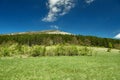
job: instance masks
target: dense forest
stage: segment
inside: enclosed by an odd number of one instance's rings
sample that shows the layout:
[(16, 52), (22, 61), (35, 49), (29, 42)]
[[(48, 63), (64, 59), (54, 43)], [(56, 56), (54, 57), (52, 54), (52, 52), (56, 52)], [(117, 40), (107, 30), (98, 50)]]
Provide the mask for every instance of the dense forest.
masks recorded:
[(0, 44), (3, 44), (8, 42), (17, 43), (21, 45), (24, 45), (22, 44), (31, 46), (34, 45), (45, 45), (47, 46), (60, 44), (69, 45), (71, 44), (74, 45), (90, 46), (96, 46), (100, 47), (113, 48), (120, 49), (120, 40), (107, 38), (101, 38), (93, 36), (89, 36), (75, 35), (70, 35), (54, 34), (17, 34), (13, 35), (0, 35)]

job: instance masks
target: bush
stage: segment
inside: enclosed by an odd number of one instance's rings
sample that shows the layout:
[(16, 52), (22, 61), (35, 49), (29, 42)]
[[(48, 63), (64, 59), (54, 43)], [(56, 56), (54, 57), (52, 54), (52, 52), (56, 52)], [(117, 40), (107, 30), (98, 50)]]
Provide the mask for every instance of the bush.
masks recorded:
[(57, 45), (58, 46), (48, 47), (47, 48), (45, 54), (47, 56), (74, 56), (78, 55), (78, 52), (77, 47), (73, 46), (69, 46)]
[(92, 54), (92, 50), (86, 47), (79, 48), (79, 47), (72, 45), (66, 45), (68, 46), (63, 45), (51, 46), (46, 46), (48, 47), (44, 46), (34, 45), (30, 46), (26, 45), (20, 45), (16, 43), (12, 43), (14, 44), (5, 44), (0, 46), (0, 54), (1, 58), (3, 56), (10, 56), (21, 55), (34, 56), (32, 57), (43, 56), (82, 56), (80, 55), (84, 56), (88, 55), (86, 56), (91, 56)]
[(11, 54), (9, 53), (11, 53), (8, 48), (5, 47), (0, 49), (3, 49), (1, 50), (2, 56), (6, 57), (7, 56), (11, 56)]
[(30, 54), (34, 57), (40, 56), (44, 56), (45, 54), (45, 47), (36, 45), (34, 46), (32, 46), (32, 52), (31, 53), (33, 54)]
[(48, 47), (50, 46), (46, 47), (45, 56), (56, 56), (56, 54), (55, 51), (56, 53), (55, 49), (57, 49), (51, 46), (52, 47)]
[(17, 43), (11, 44), (5, 43), (7, 44), (1, 45), (0, 51), (0, 55), (3, 56), (12, 56), (18, 54), (19, 51), (17, 47), (19, 45)]
[(82, 47), (84, 48), (80, 48), (79, 51), (79, 55), (86, 56), (92, 56), (93, 51), (91, 51), (93, 50), (86, 47)]
[(30, 46), (26, 45), (21, 45), (23, 46), (19, 46), (19, 53), (22, 55), (30, 55), (32, 51), (32, 48)]
[(55, 50), (56, 57), (57, 56), (63, 56), (67, 55), (66, 50), (65, 52), (65, 48), (62, 44), (61, 46), (58, 45)]
[(76, 46), (70, 46), (66, 48), (68, 55), (69, 56), (77, 56), (78, 54), (78, 50)]

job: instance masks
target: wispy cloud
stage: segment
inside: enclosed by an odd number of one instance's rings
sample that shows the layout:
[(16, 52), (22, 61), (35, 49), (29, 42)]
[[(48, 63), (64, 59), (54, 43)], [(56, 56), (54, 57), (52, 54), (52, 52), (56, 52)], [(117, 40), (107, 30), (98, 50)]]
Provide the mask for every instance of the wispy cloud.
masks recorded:
[(120, 33), (118, 34), (113, 38), (120, 39)]
[(86, 0), (84, 1), (88, 4), (90, 4), (96, 0)]
[[(78, 1), (76, 0), (48, 0), (46, 6), (47, 6), (49, 10), (47, 15), (42, 19), (42, 21), (47, 22), (52, 22), (56, 21), (58, 17), (63, 16), (69, 12), (73, 7), (74, 9), (75, 3), (75, 1)], [(82, 0), (84, 1), (88, 4), (90, 4), (96, 0)]]
[(66, 14), (73, 8), (75, 4), (74, 5), (74, 0), (48, 0), (47, 5), (47, 6), (49, 9), (48, 15), (44, 18), (43, 17), (42, 21), (49, 22), (53, 22), (57, 20), (57, 17), (62, 16)]
[(60, 26), (54, 25), (49, 26), (53, 29), (57, 29), (58, 31), (59, 27)]

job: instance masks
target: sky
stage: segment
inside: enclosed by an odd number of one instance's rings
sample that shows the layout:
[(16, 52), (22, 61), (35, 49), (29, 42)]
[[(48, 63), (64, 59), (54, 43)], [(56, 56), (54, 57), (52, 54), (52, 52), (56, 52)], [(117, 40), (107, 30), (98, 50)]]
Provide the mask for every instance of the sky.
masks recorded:
[(120, 0), (0, 0), (0, 34), (12, 33), (17, 32), (35, 31), (48, 30), (55, 29), (63, 31), (68, 32), (75, 34), (85, 35), (89, 35), (101, 37), (110, 38), (116, 38), (120, 39)]

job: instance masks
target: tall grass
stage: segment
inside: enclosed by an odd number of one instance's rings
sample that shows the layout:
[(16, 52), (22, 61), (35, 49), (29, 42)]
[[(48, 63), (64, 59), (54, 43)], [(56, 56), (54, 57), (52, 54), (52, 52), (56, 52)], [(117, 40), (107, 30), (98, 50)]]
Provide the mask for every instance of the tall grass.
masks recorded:
[(45, 54), (45, 50), (47, 49), (43, 46), (42, 46), (34, 45), (36, 46), (32, 46), (31, 51), (31, 56), (35, 57), (38, 56), (44, 56)]
[(68, 46), (63, 45), (49, 46), (31, 45), (33, 46), (24, 45), (20, 45), (16, 43), (14, 44), (9, 44), (11, 45), (5, 44), (0, 46), (0, 56), (9, 56), (22, 55), (26, 55), (35, 57), (40, 56), (91, 56), (93, 52), (92, 51), (92, 50), (86, 47), (80, 47), (73, 45), (66, 45)]
[(84, 55), (91, 56), (93, 55), (93, 50), (86, 47), (81, 47), (83, 48), (80, 48), (78, 53), (80, 54), (78, 55), (86, 56)]
[(13, 56), (19, 54), (20, 51), (18, 49), (18, 44), (16, 43), (14, 44), (9, 44), (1, 45), (0, 48), (0, 55), (3, 56)]

